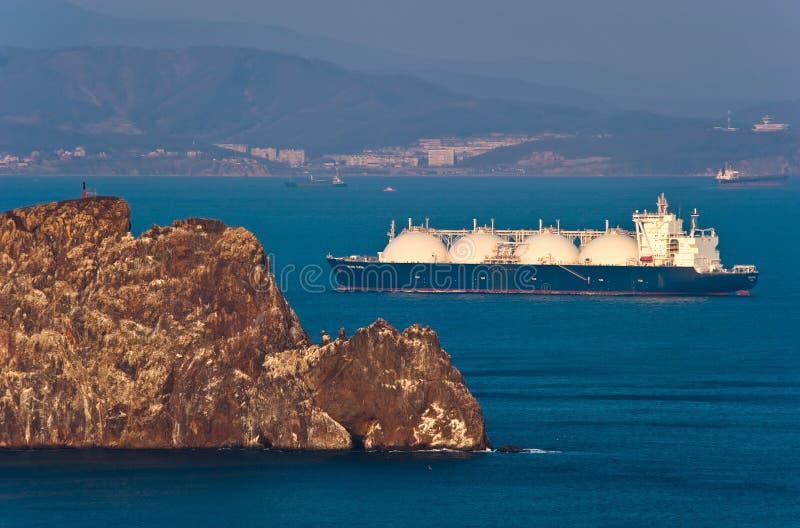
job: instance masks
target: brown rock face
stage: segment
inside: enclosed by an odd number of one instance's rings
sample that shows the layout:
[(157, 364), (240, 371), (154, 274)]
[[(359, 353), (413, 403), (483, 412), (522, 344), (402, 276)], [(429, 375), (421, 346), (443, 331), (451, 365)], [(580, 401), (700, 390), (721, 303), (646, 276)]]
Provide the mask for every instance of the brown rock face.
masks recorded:
[(125, 202), (111, 197), (39, 205), (0, 214), (0, 447), (93, 446), (144, 448), (242, 446), (299, 449), (346, 449), (354, 446), (372, 449), (419, 449), (424, 448), (483, 449), (487, 443), (481, 411), (431, 329), (414, 326), (401, 333), (380, 319), (348, 340), (342, 336), (323, 347), (312, 344), (275, 284), (261, 243), (250, 232), (207, 219), (178, 220), (170, 227), (155, 226), (135, 239), (129, 232), (129, 208)]

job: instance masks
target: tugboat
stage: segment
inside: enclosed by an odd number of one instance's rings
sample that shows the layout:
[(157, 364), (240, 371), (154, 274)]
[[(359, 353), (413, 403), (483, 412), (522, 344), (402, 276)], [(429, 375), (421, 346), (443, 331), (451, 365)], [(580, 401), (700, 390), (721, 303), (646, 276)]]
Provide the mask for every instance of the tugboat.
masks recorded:
[(335, 169), (336, 170), (335, 175), (332, 180), (331, 183), (332, 186), (341, 187), (346, 187), (347, 183), (341, 178), (338, 170), (338, 166), (336, 166)]
[(371, 291), (619, 295), (747, 295), (758, 281), (759, 273), (754, 265), (736, 265), (730, 268), (723, 267), (717, 247), (719, 240), (715, 228), (698, 228), (699, 215), (696, 210), (692, 213), (690, 230), (683, 230), (683, 221), (669, 210), (664, 194), (658, 197), (656, 212), (636, 211), (632, 215), (634, 231), (610, 227), (607, 220), (604, 230), (564, 230), (560, 225), (544, 227), (540, 219), (538, 229), (495, 229), (494, 224), (480, 227), (474, 219), (472, 229), (437, 229), (425, 224), (416, 227), (411, 223), (397, 235), (392, 221), (387, 247), (375, 256), (326, 256), (340, 291)]

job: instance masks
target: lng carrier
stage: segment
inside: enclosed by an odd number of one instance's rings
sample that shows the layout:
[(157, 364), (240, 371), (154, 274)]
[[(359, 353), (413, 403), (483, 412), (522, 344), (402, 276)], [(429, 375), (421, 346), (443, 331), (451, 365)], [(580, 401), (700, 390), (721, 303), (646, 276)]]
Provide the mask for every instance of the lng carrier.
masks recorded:
[(697, 209), (691, 214), (691, 228), (685, 232), (682, 220), (669, 210), (665, 195), (660, 194), (655, 212), (633, 212), (634, 231), (609, 227), (608, 220), (604, 230), (564, 230), (560, 226), (544, 227), (540, 219), (538, 229), (494, 229), (494, 222), (489, 226), (478, 226), (474, 219), (472, 230), (435, 229), (427, 223), (418, 227), (411, 223), (398, 234), (392, 221), (387, 247), (375, 256), (327, 256), (339, 290), (368, 291), (629, 295), (747, 295), (758, 281), (758, 271), (754, 265), (736, 265), (729, 269), (723, 268), (717, 248), (719, 239), (714, 228), (699, 228)]

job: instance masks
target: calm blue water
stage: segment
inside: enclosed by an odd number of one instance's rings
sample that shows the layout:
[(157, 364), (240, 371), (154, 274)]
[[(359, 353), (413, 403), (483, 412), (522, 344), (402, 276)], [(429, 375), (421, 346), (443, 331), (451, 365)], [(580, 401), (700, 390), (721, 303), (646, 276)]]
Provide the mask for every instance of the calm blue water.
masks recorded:
[[(104, 194), (123, 196), (132, 205), (134, 233), (187, 216), (210, 216), (254, 230), (274, 259), (286, 295), (314, 339), (321, 329), (351, 331), (381, 316), (400, 328), (419, 320), (434, 327), (484, 411), (491, 440), (544, 451), (524, 454), (374, 453), (307, 454), (242, 451), (180, 452), (118, 452), (100, 451), (0, 452), (0, 526), (215, 525), (484, 526), (800, 526), (800, 358), (797, 332), (800, 325), (800, 247), (796, 230), (800, 222), (800, 183), (796, 178), (783, 188), (722, 189), (699, 179), (352, 178), (348, 189), (292, 189), (269, 179), (93, 178), (91, 184)], [(460, 227), (494, 217), (498, 227), (534, 226), (539, 218), (568, 227), (602, 227), (604, 218), (628, 228), (632, 209), (653, 208), (660, 191), (665, 191), (674, 210), (701, 209), (701, 225), (718, 227), (724, 264), (756, 263), (763, 274), (751, 298), (605, 298), (344, 293), (307, 291), (300, 283), (320, 286), (324, 279), (300, 275), (299, 268), (324, 265), (325, 253), (373, 253), (383, 247), (390, 219), (430, 217), (433, 226)], [(77, 195), (81, 178), (1, 178), (0, 210)], [(400, 190), (393, 194), (379, 192), (389, 183)]]

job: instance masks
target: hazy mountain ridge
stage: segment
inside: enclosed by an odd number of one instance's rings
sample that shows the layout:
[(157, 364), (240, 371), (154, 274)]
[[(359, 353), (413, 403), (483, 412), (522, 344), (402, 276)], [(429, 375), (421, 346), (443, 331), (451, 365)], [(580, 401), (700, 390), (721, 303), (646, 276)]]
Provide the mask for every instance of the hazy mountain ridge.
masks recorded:
[(197, 48), (174, 50), (119, 48), (77, 48), (62, 50), (25, 50), (5, 48), (0, 53), (0, 128), (7, 129), (0, 142), (20, 127), (44, 144), (62, 137), (82, 137), (96, 140), (169, 138), (173, 141), (234, 142), (303, 147), (315, 152), (407, 143), (425, 135), (467, 135), (497, 131), (514, 132), (569, 131), (603, 128), (604, 115), (567, 107), (466, 97), (412, 77), (377, 75), (348, 71), (323, 61), (251, 49), (231, 48)]
[(421, 57), (380, 49), (366, 47), (335, 39), (302, 34), (286, 28), (267, 24), (218, 22), (131, 20), (93, 12), (62, 0), (7, 0), (0, 8), (0, 45), (24, 48), (58, 48), (82, 46), (109, 47), (179, 48), (203, 46), (229, 46), (254, 48), (320, 59), (338, 64), (345, 68), (383, 73), (405, 73), (435, 82), (443, 81), (442, 85), (451, 89), (460, 82), (465, 90), (455, 90), (467, 95), (506, 98), (511, 93), (519, 94), (527, 89), (523, 96), (513, 98), (531, 102), (595, 108), (605, 104), (600, 98), (583, 89), (560, 87), (594, 85), (604, 90), (622, 80), (632, 86), (639, 86), (641, 81), (597, 66), (555, 63), (547, 61), (509, 60), (489, 63)]
[[(542, 169), (558, 168), (561, 174), (571, 174), (561, 169), (570, 166), (570, 160), (601, 160), (603, 165), (600, 169), (593, 168), (586, 174), (654, 174), (659, 175), (678, 174), (693, 175), (714, 173), (726, 163), (749, 164), (757, 160), (789, 165), (789, 170), (793, 173), (800, 171), (800, 144), (793, 134), (759, 134), (747, 132), (727, 134), (684, 123), (681, 127), (673, 129), (661, 128), (643, 129), (637, 125), (610, 135), (589, 136), (584, 135), (557, 140), (544, 140), (496, 150), (466, 161), (467, 166), (477, 171), (484, 171), (500, 167), (527, 166), (533, 173), (544, 173)], [(551, 153), (559, 159), (559, 163), (535, 162), (542, 154)]]
[[(412, 77), (353, 72), (323, 61), (251, 49), (217, 47), (164, 50), (133, 48), (77, 48), (57, 50), (0, 49), (0, 148), (24, 153), (38, 148), (46, 151), (83, 145), (95, 151), (164, 148), (209, 150), (212, 143), (236, 143), (306, 149), (310, 155), (357, 151), (364, 148), (409, 144), (422, 137), (467, 136), (497, 132), (534, 134), (548, 132), (567, 134), (566, 138), (536, 142), (486, 155), (465, 165), (477, 171), (495, 167), (539, 169), (538, 160), (548, 160), (551, 151), (564, 159), (609, 158), (584, 170), (594, 173), (701, 173), (730, 161), (782, 155), (798, 166), (798, 147), (794, 134), (766, 135), (744, 131), (733, 135), (712, 131), (707, 120), (672, 118), (639, 112), (600, 112), (571, 107), (465, 96)], [(574, 164), (558, 162), (559, 170), (569, 171)], [(135, 171), (130, 165), (122, 165), (113, 172)]]
[(751, 105), (760, 100), (791, 98), (799, 80), (789, 62), (784, 66), (766, 65), (762, 68), (687, 70), (653, 69), (650, 73), (626, 71), (589, 62), (557, 60), (531, 56), (537, 50), (519, 49), (490, 61), (436, 57), (436, 51), (419, 56), (358, 44), (345, 40), (301, 33), (275, 24), (274, 20), (258, 16), (245, 23), (192, 20), (142, 20), (121, 18), (92, 11), (64, 0), (3, 0), (0, 4), (0, 45), (30, 48), (58, 48), (76, 46), (127, 46), (153, 48), (179, 48), (197, 46), (223, 46), (248, 47), (322, 59), (346, 68), (380, 73), (407, 74), (432, 81), (466, 95), (520, 100), (538, 103), (605, 109), (604, 101), (619, 108), (685, 116), (724, 116), (725, 110)]
[(419, 77), (439, 85), (453, 92), (476, 97), (499, 98), (524, 102), (537, 103), (543, 102), (603, 111), (620, 110), (609, 103), (603, 98), (592, 93), (576, 89), (552, 86), (525, 80), (488, 75), (481, 75), (456, 71), (431, 70), (413, 72)]

